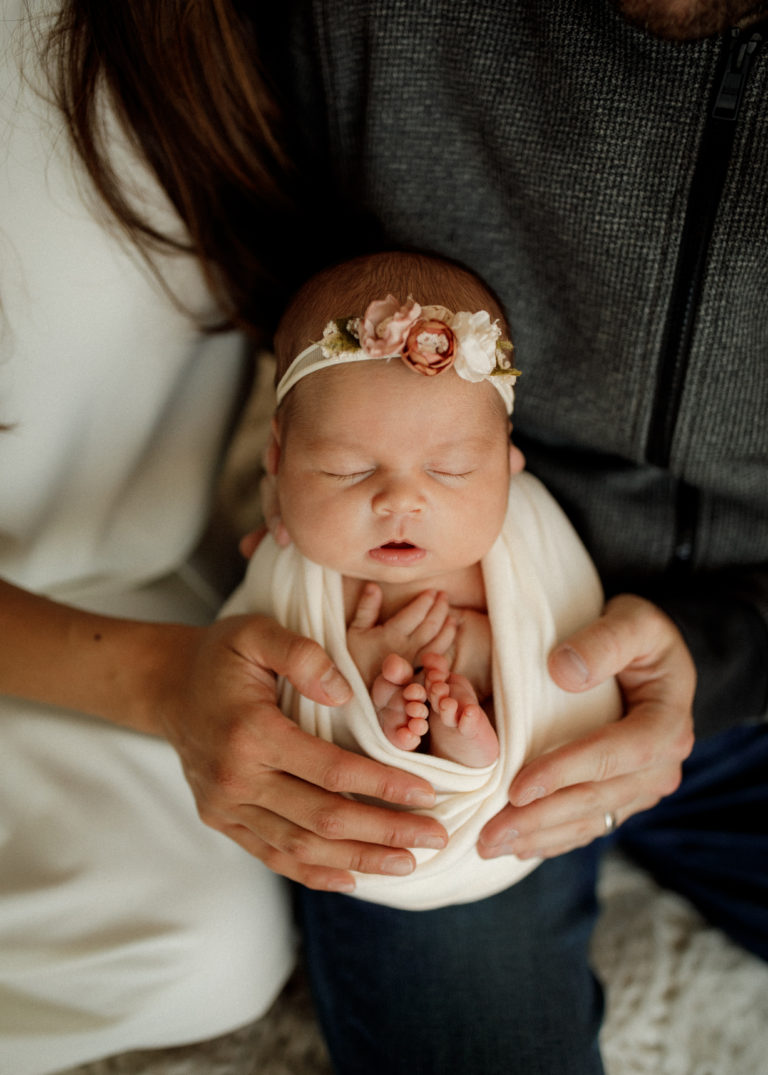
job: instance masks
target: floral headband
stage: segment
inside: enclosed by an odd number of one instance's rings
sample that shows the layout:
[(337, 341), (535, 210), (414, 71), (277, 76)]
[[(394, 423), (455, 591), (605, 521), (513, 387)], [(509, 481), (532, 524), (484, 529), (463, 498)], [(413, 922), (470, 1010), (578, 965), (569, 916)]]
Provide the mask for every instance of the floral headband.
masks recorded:
[(307, 374), (342, 363), (399, 357), (411, 370), (431, 377), (451, 368), (463, 379), (471, 382), (490, 381), (502, 396), (508, 413), (512, 412), (514, 400), (514, 384), (520, 372), (512, 367), (513, 344), (502, 337), (498, 322), (492, 321), (487, 311), (453, 313), (442, 306), (421, 306), (410, 297), (402, 307), (390, 293), (385, 299), (372, 301), (362, 317), (342, 318), (331, 321), (325, 327), (322, 340), (311, 345), (295, 358), (277, 386), (277, 404)]

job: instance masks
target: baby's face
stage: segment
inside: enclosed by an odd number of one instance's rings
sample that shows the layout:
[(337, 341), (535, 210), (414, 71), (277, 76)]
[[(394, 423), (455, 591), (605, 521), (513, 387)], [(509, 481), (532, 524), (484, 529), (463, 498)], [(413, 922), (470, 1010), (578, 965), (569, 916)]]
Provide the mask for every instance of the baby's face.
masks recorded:
[(353, 363), (311, 374), (293, 390), (297, 395), (279, 433), (278, 488), (282, 518), (296, 546), (310, 559), (350, 577), (389, 583), (423, 583), (425, 587), (447, 588), (451, 573), (479, 562), (500, 531), (506, 509), (510, 469), (507, 419), (494, 388), (487, 383), (469, 384), (451, 371), (432, 377), (418, 375), (395, 360)]

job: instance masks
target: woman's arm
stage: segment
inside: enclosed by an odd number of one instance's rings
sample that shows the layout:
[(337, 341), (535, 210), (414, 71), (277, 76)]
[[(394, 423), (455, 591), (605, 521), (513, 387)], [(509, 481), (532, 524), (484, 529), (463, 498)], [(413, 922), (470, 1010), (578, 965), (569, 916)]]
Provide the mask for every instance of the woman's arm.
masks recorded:
[(342, 793), (355, 793), (415, 808), (431, 807), (435, 794), (426, 782), (305, 734), (276, 707), (275, 675), (285, 675), (302, 693), (326, 705), (340, 704), (348, 697), (348, 687), (322, 648), (262, 617), (232, 617), (204, 627), (122, 620), (80, 611), (0, 582), (0, 692), (85, 713), (137, 731), (164, 737), (177, 750), (203, 821), (230, 837), (277, 872), (315, 888), (348, 891), (354, 883), (350, 870), (399, 874), (415, 868), (409, 847), (443, 845), (445, 832), (432, 818), (349, 801)]

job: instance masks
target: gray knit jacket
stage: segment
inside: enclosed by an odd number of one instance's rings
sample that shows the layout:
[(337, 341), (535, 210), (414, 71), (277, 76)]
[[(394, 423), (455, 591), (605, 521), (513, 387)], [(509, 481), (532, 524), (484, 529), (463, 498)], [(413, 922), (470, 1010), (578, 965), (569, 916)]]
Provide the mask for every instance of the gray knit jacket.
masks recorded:
[(599, 567), (607, 592), (632, 591), (650, 596), (669, 611), (681, 627), (699, 668), (696, 716), (699, 733), (765, 717), (768, 694), (768, 206), (768, 26), (692, 43), (663, 42), (626, 23), (609, 0), (302, 0), (289, 5), (290, 56), (281, 52), (275, 65), (301, 135), (294, 148), (311, 183), (317, 212), (333, 225), (323, 239), (327, 258), (371, 245), (417, 248), (451, 257), (476, 271), (496, 292), (507, 311), (522, 373), (518, 388), (514, 432), (529, 461), (570, 515)]

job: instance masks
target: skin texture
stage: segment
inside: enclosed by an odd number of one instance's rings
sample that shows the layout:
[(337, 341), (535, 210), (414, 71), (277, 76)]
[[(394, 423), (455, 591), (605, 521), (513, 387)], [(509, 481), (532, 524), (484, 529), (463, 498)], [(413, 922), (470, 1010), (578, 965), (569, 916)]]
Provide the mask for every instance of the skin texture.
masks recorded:
[[(453, 591), (477, 584), (476, 566), (499, 534), (506, 509), (509, 469), (506, 417), (496, 404), (494, 388), (486, 384), (470, 384), (451, 371), (435, 377), (418, 376), (403, 365), (384, 361), (348, 364), (310, 376), (293, 390), (299, 395), (285, 429), (276, 424), (278, 490), (283, 522), (297, 547), (308, 558), (340, 572), (346, 578), (379, 582), (384, 591), (384, 615), (424, 589)], [(392, 547), (409, 542), (411, 549)]]

